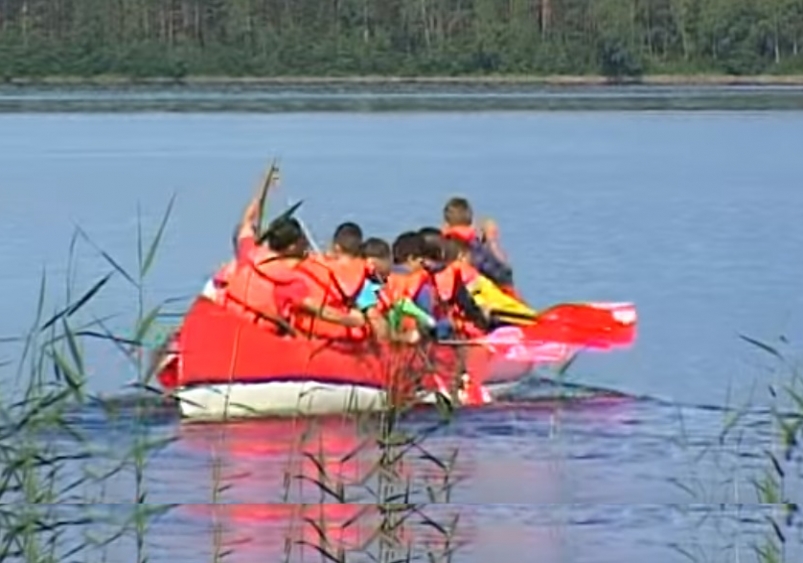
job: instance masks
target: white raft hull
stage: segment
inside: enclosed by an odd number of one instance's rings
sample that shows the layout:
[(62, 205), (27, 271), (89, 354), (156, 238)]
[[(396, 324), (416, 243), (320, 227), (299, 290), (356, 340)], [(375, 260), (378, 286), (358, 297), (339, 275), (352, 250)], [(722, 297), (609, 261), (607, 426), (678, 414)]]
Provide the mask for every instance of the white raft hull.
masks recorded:
[[(361, 412), (379, 412), (387, 406), (387, 394), (384, 390), (368, 386), (327, 384), (310, 381), (283, 381), (260, 383), (236, 383), (216, 385), (202, 385), (177, 389), (174, 394), (178, 402), (182, 418), (187, 422), (220, 421), (230, 419), (269, 417), (317, 416), (338, 415)], [(435, 404), (436, 396), (433, 392), (421, 393), (418, 398), (419, 404)], [(513, 383), (492, 385), (489, 390), (494, 394), (511, 387)], [(492, 401), (489, 393), (487, 401)]]

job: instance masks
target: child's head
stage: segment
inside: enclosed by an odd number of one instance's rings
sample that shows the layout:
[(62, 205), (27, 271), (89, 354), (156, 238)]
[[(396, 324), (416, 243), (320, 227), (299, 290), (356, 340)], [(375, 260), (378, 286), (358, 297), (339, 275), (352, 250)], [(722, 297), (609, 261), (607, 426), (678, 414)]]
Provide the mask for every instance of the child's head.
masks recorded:
[(350, 222), (346, 222), (339, 225), (335, 230), (332, 241), (332, 249), (335, 254), (356, 257), (360, 256), (360, 250), (363, 239), (363, 233), (361, 228), (356, 223)]
[(446, 224), (451, 227), (464, 226), (471, 226), (473, 222), (473, 211), (471, 206), (467, 199), (462, 197), (452, 197), (445, 205), (443, 211), (443, 217)]
[(393, 263), (396, 265), (404, 265), (416, 270), (421, 269), (424, 250), (424, 239), (418, 232), (408, 231), (398, 236), (394, 242), (392, 247)]
[(424, 227), (417, 232), (423, 237), (423, 257), (426, 263), (438, 263), (443, 261), (443, 252), (444, 238), (440, 229), (433, 227)]
[(361, 254), (371, 270), (383, 279), (389, 275), (391, 267), (391, 250), (389, 245), (385, 240), (375, 237), (370, 237), (363, 242), (361, 246)]
[(470, 247), (468, 243), (462, 239), (450, 237), (446, 237), (444, 240), (443, 249), (444, 262), (448, 264), (457, 261), (464, 261), (469, 259), (470, 253)]
[(306, 253), (308, 246), (308, 242), (304, 234), (302, 227), (297, 219), (291, 217), (289, 218), (281, 218), (272, 222), (264, 236), (265, 241), (271, 250), (282, 256), (294, 256), (301, 257)]

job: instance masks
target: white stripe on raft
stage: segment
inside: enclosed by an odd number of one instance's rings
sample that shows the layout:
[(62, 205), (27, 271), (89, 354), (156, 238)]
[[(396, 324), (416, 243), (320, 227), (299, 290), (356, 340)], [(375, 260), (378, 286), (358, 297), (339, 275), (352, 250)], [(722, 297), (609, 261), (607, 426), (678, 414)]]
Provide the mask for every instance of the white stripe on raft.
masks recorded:
[[(175, 393), (182, 416), (187, 422), (274, 416), (278, 417), (335, 415), (353, 412), (376, 412), (386, 407), (387, 394), (383, 389), (356, 385), (327, 384), (310, 381), (282, 381), (259, 383), (236, 383), (216, 385), (201, 385), (178, 389)], [(486, 404), (492, 402), (492, 393), (504, 392), (514, 386), (515, 381), (481, 387), (481, 397)], [(417, 398), (417, 402), (423, 405), (435, 405), (436, 399), (435, 393), (421, 393)], [(448, 395), (446, 388), (441, 391)]]

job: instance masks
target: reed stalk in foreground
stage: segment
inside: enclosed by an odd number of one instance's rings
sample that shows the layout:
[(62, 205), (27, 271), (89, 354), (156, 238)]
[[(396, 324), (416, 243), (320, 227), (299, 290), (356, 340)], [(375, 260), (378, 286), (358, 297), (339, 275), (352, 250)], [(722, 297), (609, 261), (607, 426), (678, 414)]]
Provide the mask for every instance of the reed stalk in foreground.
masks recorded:
[(12, 373), (10, 363), (0, 373), (4, 386), (0, 401), (0, 522), (0, 561), (60, 562), (65, 557), (78, 556), (90, 546), (73, 532), (91, 521), (79, 510), (70, 510), (66, 505), (81, 501), (80, 491), (88, 480), (71, 469), (91, 456), (88, 445), (70, 417), (74, 405), (86, 402), (86, 366), (80, 341), (73, 326), (73, 319), (109, 281), (110, 276), (102, 277), (83, 294), (45, 320), (47, 277), (43, 274), (33, 323), (28, 333), (16, 342), (22, 346), (16, 372)]
[[(803, 383), (798, 366), (775, 346), (742, 335), (743, 340), (773, 358), (772, 380), (767, 386), (771, 402), (770, 408), (751, 408), (750, 402), (738, 408), (726, 408), (722, 429), (715, 443), (704, 445), (701, 454), (695, 458), (695, 463), (713, 459), (713, 466), (707, 473), (725, 476), (715, 482), (721, 489), (712, 494), (698, 476), (686, 482), (678, 480), (674, 483), (688, 493), (694, 501), (720, 507), (733, 506), (736, 514), (720, 517), (710, 516), (710, 509), (700, 516), (695, 529), (700, 528), (707, 520), (715, 519), (718, 533), (728, 533), (725, 550), (714, 547), (712, 551), (704, 546), (711, 546), (710, 534), (705, 539), (691, 538), (687, 545), (674, 547), (691, 561), (741, 562), (752, 558), (759, 563), (797, 563), (802, 555), (800, 535), (803, 529), (799, 500), (793, 500), (803, 493)], [(757, 451), (755, 445), (745, 443), (750, 433), (755, 433), (765, 428), (769, 443)], [(684, 431), (681, 446), (690, 446)]]
[[(148, 274), (152, 271), (173, 205), (172, 199), (153, 237), (147, 243), (138, 220), (136, 270), (126, 268), (80, 229), (70, 244), (67, 303), (46, 317), (47, 285), (43, 276), (35, 320), (29, 333), (18, 342), (24, 346), (14, 379), (24, 383), (0, 395), (0, 562), (55, 563), (72, 560), (99, 561), (116, 559), (108, 553), (122, 543), (133, 541), (135, 553), (130, 559), (143, 563), (149, 559), (148, 544), (152, 524), (175, 505), (152, 503), (148, 488), (149, 459), (175, 439), (153, 437), (145, 419), (149, 412), (147, 396), (140, 393), (135, 396), (132, 428), (126, 428), (127, 447), (121, 453), (119, 442), (104, 449), (80, 425), (82, 410), (96, 405), (105, 411), (111, 426), (118, 405), (90, 394), (93, 361), (87, 351), (88, 342), (105, 343), (120, 352), (135, 375), (134, 389), (155, 391), (150, 382), (154, 374), (143, 355), (167, 302), (149, 305), (146, 289)], [(334, 561), (360, 560), (368, 556), (383, 563), (407, 561), (422, 555), (433, 561), (451, 561), (462, 544), (459, 537), (460, 512), (441, 520), (427, 511), (434, 504), (449, 504), (455, 484), (459, 452), (455, 449), (442, 456), (425, 444), (454, 420), (453, 406), (444, 396), (437, 395), (438, 420), (428, 425), (409, 416), (413, 406), (411, 389), (417, 389), (429, 366), (413, 368), (407, 360), (386, 365), (392, 401), (378, 413), (350, 413), (340, 421), (352, 427), (359, 440), (351, 451), (337, 453), (335, 464), (321, 442), (321, 422), (298, 419), (298, 426), (304, 428), (290, 454), (283, 493), (285, 503), (297, 505), (291, 528), (313, 530), (312, 535), (291, 534), (284, 545), (288, 560), (301, 550), (312, 550)], [(115, 335), (107, 321), (90, 313), (94, 299), (113, 281), (121, 281), (132, 289), (135, 315), (130, 336)], [(109, 266), (109, 272), (79, 293), (71, 286), (72, 257), (79, 241), (89, 244)], [(225, 421), (217, 427), (219, 435), (212, 463), (213, 479), (210, 503), (225, 503), (225, 494), (241, 476), (228, 474), (223, 453), (230, 423)], [(107, 484), (128, 479), (133, 492), (130, 511), (123, 516), (100, 511), (99, 503), (112, 507), (126, 500), (108, 496)], [(339, 533), (355, 531), (356, 541), (344, 543), (335, 538), (324, 507), (334, 504), (357, 507), (349, 519), (336, 521)], [(213, 562), (223, 561), (233, 548), (222, 540), (222, 523), (213, 515)], [(345, 475), (337, 469), (359, 458), (367, 462), (367, 471)], [(310, 485), (317, 493), (314, 503), (307, 502)], [(314, 475), (302, 470), (304, 465), (315, 467)], [(421, 535), (428, 529), (432, 538), (424, 542)], [(8, 374), (13, 365), (0, 366)]]
[[(355, 446), (348, 451), (333, 451), (324, 444), (326, 424), (323, 420), (297, 420), (303, 429), (298, 443), (294, 444), (286, 472), (284, 501), (294, 504), (300, 520), (289, 523), (284, 552), (285, 561), (293, 560), (311, 550), (330, 561), (342, 563), (348, 561), (369, 559), (386, 563), (411, 561), (416, 554), (426, 556), (429, 561), (450, 561), (460, 545), (457, 538), (458, 517), (442, 524), (426, 514), (427, 504), (448, 503), (454, 480), (453, 473), (457, 459), (456, 450), (446, 459), (441, 459), (423, 446), (426, 440), (451, 422), (453, 415), (451, 404), (442, 396), (438, 397), (439, 420), (416, 432), (405, 428), (405, 416), (413, 409), (415, 402), (410, 389), (419, 388), (424, 373), (411, 370), (407, 361), (386, 364), (389, 402), (377, 412), (362, 412), (346, 408), (346, 413), (337, 419), (354, 437)], [(417, 485), (412, 465), (421, 461), (434, 466), (439, 473), (439, 477)], [(416, 540), (416, 528), (429, 527), (440, 539), (425, 546)], [(349, 516), (331, 520), (326, 506), (343, 505), (353, 509)], [(367, 464), (367, 471), (343, 471), (345, 466)], [(315, 493), (317, 505), (308, 505), (309, 493)], [(343, 535), (353, 535), (352, 541), (343, 540)]]
[[(1, 441), (0, 454), (3, 465), (0, 500), (24, 493), (31, 511), (0, 510), (4, 548), (0, 548), (0, 558), (29, 561), (62, 561), (83, 552), (87, 561), (103, 560), (120, 541), (133, 540), (137, 563), (148, 561), (148, 538), (153, 522), (172, 508), (173, 504), (151, 504), (148, 489), (148, 460), (176, 438), (153, 438), (144, 419), (148, 413), (147, 395), (135, 396), (131, 445), (121, 456), (118, 448), (100, 452), (76, 423), (82, 408), (99, 404), (113, 420), (115, 404), (89, 394), (88, 384), (91, 360), (85, 353), (85, 344), (95, 339), (117, 348), (136, 377), (133, 388), (152, 391), (153, 364), (147, 364), (143, 355), (166, 303), (148, 305), (146, 283), (155, 261), (173, 205), (172, 199), (150, 243), (142, 233), (142, 222), (138, 220), (136, 269), (132, 272), (79, 228), (70, 245), (71, 260), (78, 241), (88, 244), (110, 266), (110, 271), (74, 300), (68, 290), (68, 304), (42, 323), (46, 289), (43, 283), (36, 326), (27, 339), (27, 383), (24, 403), (4, 402), (0, 411), (1, 428), (9, 435), (21, 427), (30, 435), (37, 433), (37, 440), (23, 439), (20, 433), (16, 442)], [(317, 540), (288, 537), (286, 556), (303, 547), (344, 560), (347, 555), (373, 553), (383, 562), (409, 560), (416, 548), (407, 526), (411, 521), (434, 530), (441, 538), (436, 549), (428, 548), (427, 555), (433, 561), (450, 561), (459, 544), (456, 538), (458, 518), (440, 524), (426, 514), (427, 503), (449, 502), (458, 454), (455, 450), (443, 459), (423, 446), (426, 439), (448, 424), (452, 417), (451, 404), (440, 396), (441, 420), (416, 432), (406, 428), (404, 419), (413, 404), (408, 395), (377, 414), (351, 413), (342, 420), (364, 436), (355, 451), (340, 453), (339, 465), (361, 456), (370, 460), (366, 474), (345, 477), (332, 470), (324, 447), (313, 443), (319, 423), (300, 419), (297, 424), (304, 429), (291, 453), (283, 500), (299, 506), (292, 528), (313, 527)], [(76, 319), (91, 308), (92, 301), (113, 280), (121, 280), (133, 290), (135, 317), (131, 336), (115, 335), (104, 318), (93, 317), (83, 325)], [(313, 520), (314, 509), (330, 503), (364, 505), (349, 521), (339, 523), (342, 529), (364, 527), (367, 536), (357, 545), (343, 546), (328, 537), (324, 510)], [(106, 497), (106, 482), (133, 477), (132, 510), (123, 518), (93, 511), (92, 502), (120, 502)], [(218, 425), (219, 436), (212, 463), (213, 479), (210, 503), (220, 504), (238, 476), (228, 474), (223, 454), (229, 422)], [(213, 514), (213, 561), (223, 561), (232, 549), (222, 540), (222, 523)], [(81, 518), (63, 519), (54, 507), (72, 500), (79, 489), (84, 490)], [(388, 365), (389, 379), (419, 385), (422, 373), (411, 373), (407, 365)], [(43, 456), (56, 447), (46, 434), (56, 427), (72, 441), (61, 443), (73, 457)], [(55, 536), (62, 534), (54, 523), (81, 529), (79, 544), (65, 550)], [(408, 466), (421, 461), (436, 468), (436, 475), (418, 487)], [(306, 506), (304, 483), (318, 488), (317, 505)], [(305, 462), (318, 468), (313, 476), (297, 469)]]
[[(102, 400), (89, 394), (88, 385), (90, 368), (85, 345), (90, 339), (101, 339), (116, 345), (142, 374), (142, 349), (159, 311), (158, 307), (145, 312), (144, 283), (148, 271), (154, 263), (159, 243), (173, 202), (149, 248), (144, 252), (140, 224), (138, 274), (136, 281), (106, 252), (99, 251), (113, 269), (75, 298), (72, 283), (74, 253), (79, 238), (99, 249), (79, 227), (70, 244), (67, 277), (67, 303), (46, 319), (47, 297), (47, 278), (43, 274), (33, 327), (17, 343), (23, 345), (16, 373), (10, 372), (11, 364), (0, 366), (4, 382), (17, 382), (10, 388), (4, 387), (0, 400), (0, 561), (55, 562), (82, 560), (93, 561), (105, 560), (105, 548), (133, 530), (139, 563), (147, 560), (145, 541), (149, 522), (171, 507), (146, 504), (146, 463), (149, 456), (166, 444), (167, 440), (150, 440), (142, 437), (141, 426), (135, 423), (134, 444), (121, 458), (118, 451), (103, 452), (81, 428), (80, 419), (82, 410), (91, 406), (105, 406)], [(106, 327), (105, 319), (95, 317), (82, 325), (79, 319), (116, 274), (123, 277), (137, 289), (137, 315), (133, 339), (116, 336)], [(133, 465), (135, 490), (133, 514), (122, 523), (99, 511), (95, 505), (106, 501), (106, 483), (125, 473)], [(113, 459), (111, 468), (98, 471), (96, 465), (105, 456)], [(138, 403), (134, 421), (140, 420), (144, 407)], [(141, 375), (139, 381), (146, 385), (146, 378)]]
[[(103, 332), (91, 334), (114, 343), (135, 373), (135, 380), (130, 386), (138, 390), (155, 390), (151, 385), (158, 364), (146, 361), (146, 343), (151, 339), (161, 313), (170, 300), (151, 306), (147, 304), (146, 285), (147, 277), (155, 262), (175, 200), (173, 195), (168, 204), (158, 227), (147, 247), (143, 233), (141, 214), (138, 207), (137, 220), (136, 272), (132, 274), (116, 259), (94, 242), (83, 230), (79, 231), (82, 239), (95, 249), (118, 276), (123, 278), (134, 291), (136, 317), (133, 324), (132, 337), (124, 338), (114, 335), (105, 325), (101, 324)], [(124, 461), (110, 474), (106, 474), (105, 479), (130, 468), (132, 473), (134, 489), (132, 499), (133, 509), (121, 525), (120, 535), (133, 537), (136, 548), (136, 563), (145, 563), (148, 559), (146, 541), (149, 528), (152, 522), (173, 508), (174, 504), (154, 504), (149, 501), (147, 486), (147, 463), (149, 458), (175, 441), (175, 437), (161, 438), (151, 438), (148, 423), (140, 423), (148, 414), (148, 397), (140, 392), (136, 396), (133, 415), (134, 421), (133, 442), (123, 457)]]
[[(796, 561), (803, 555), (800, 545), (800, 532), (803, 527), (803, 520), (800, 513), (802, 499), (792, 500), (789, 494), (803, 495), (803, 448), (800, 442), (803, 437), (803, 381), (797, 364), (790, 362), (778, 348), (742, 335), (744, 340), (768, 354), (776, 361), (775, 379), (769, 386), (772, 404), (769, 414), (773, 438), (772, 447), (763, 452), (767, 463), (764, 470), (752, 480), (758, 502), (772, 507), (771, 512), (765, 516), (768, 530), (763, 541), (753, 546), (761, 563)], [(789, 552), (790, 540), (798, 548), (793, 552)], [(781, 344), (786, 342), (782, 337)]]

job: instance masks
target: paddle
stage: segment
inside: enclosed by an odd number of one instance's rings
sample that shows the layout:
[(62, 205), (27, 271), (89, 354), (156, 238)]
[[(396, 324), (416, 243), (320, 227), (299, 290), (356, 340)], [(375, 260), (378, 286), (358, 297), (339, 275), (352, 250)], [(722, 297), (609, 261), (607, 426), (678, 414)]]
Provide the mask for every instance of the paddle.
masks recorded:
[(256, 239), (258, 240), (262, 240), (266, 232), (267, 228), (263, 229), (263, 225), (266, 208), (267, 196), (270, 186), (277, 180), (279, 171), (276, 159), (274, 158), (267, 174), (260, 189), (258, 200), (259, 202), (259, 207), (255, 225)]
[(533, 315), (524, 313), (494, 309), (489, 311), (496, 316), (514, 318), (535, 323), (547, 320), (556, 320), (597, 324), (603, 321), (608, 321), (612, 323), (626, 325), (636, 323), (636, 313), (634, 305), (630, 303), (564, 303), (555, 305)]
[[(310, 246), (315, 253), (320, 253), (320, 249), (313, 237), (308, 227), (300, 216), (296, 216), (296, 217), (303, 232), (308, 241)], [(297, 203), (290, 206), (288, 210), (274, 220), (277, 221), (281, 218), (286, 219), (292, 216), (301, 204), (302, 200)], [(288, 206), (290, 201), (288, 196), (287, 200)]]
[(616, 345), (626, 345), (632, 343), (635, 338), (635, 330), (637, 317), (635, 307), (632, 303), (566, 303), (553, 306), (535, 315), (528, 315), (496, 310), (490, 312), (502, 320), (506, 318), (528, 321), (527, 325), (519, 326), (526, 340), (556, 342), (594, 348), (609, 348)]
[(309, 243), (311, 248), (315, 253), (320, 254), (321, 252), (320, 248), (317, 244), (312, 235), (310, 231), (301, 217), (297, 217), (298, 220), (303, 232)]

